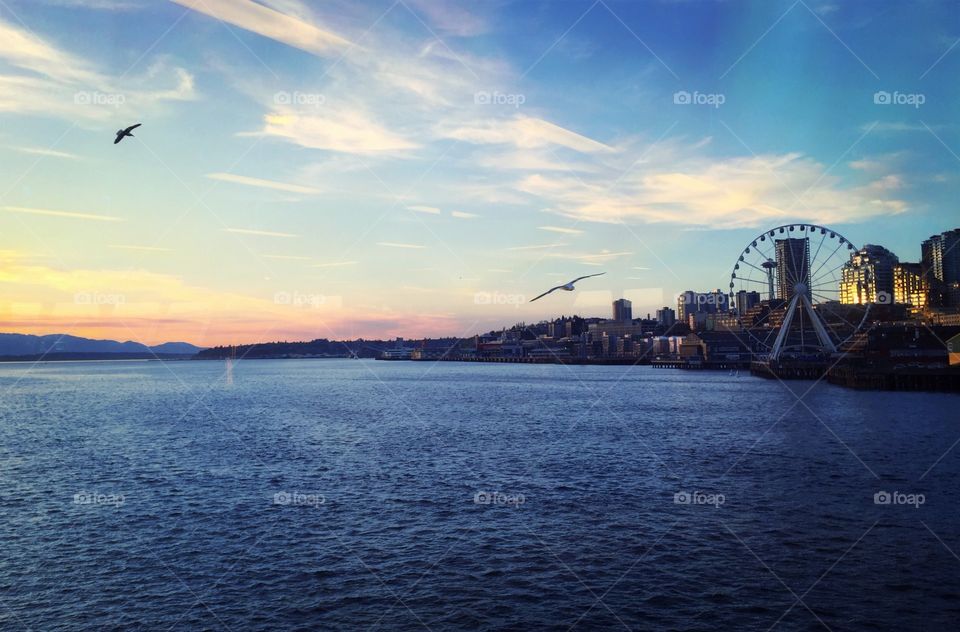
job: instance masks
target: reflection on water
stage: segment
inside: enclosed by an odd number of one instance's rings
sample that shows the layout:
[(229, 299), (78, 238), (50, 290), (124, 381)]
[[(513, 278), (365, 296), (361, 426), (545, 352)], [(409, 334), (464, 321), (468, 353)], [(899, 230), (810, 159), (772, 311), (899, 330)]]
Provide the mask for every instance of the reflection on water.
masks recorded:
[(0, 465), (4, 481), (0, 536), (4, 542), (0, 619), (3, 629), (355, 629), (613, 629), (809, 629), (896, 629), (946, 629), (959, 616), (960, 534), (956, 525), (960, 450), (948, 450), (960, 436), (953, 414), (956, 396), (913, 393), (862, 393), (810, 382), (780, 383), (725, 373), (653, 371), (647, 368), (307, 360), (277, 361), (0, 365)]

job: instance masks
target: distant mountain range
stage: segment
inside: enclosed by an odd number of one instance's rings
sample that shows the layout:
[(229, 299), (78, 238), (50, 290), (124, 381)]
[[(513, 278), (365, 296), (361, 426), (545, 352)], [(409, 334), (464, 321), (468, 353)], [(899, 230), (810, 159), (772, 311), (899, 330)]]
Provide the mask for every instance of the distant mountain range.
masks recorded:
[(62, 334), (54, 334), (41, 336), (10, 333), (0, 333), (0, 358), (11, 359), (87, 359), (116, 357), (121, 358), (151, 358), (158, 356), (162, 358), (190, 357), (204, 349), (185, 342), (169, 342), (154, 346), (150, 346), (131, 341), (97, 340)]

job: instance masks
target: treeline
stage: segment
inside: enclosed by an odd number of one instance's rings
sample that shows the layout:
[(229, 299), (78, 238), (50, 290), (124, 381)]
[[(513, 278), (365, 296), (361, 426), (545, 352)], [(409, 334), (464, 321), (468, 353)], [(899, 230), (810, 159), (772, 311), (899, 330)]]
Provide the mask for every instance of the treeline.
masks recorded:
[[(351, 357), (368, 358), (375, 358), (385, 350), (397, 348), (397, 341), (371, 340), (359, 339), (347, 341), (334, 341), (322, 338), (306, 342), (300, 341), (296, 342), (282, 341), (230, 346), (219, 346), (206, 349), (196, 354), (195, 359), (213, 359), (242, 358), (246, 359), (316, 357), (347, 358)], [(420, 348), (433, 349), (437, 347), (447, 347), (458, 342), (455, 338), (408, 340), (402, 344), (408, 348)]]

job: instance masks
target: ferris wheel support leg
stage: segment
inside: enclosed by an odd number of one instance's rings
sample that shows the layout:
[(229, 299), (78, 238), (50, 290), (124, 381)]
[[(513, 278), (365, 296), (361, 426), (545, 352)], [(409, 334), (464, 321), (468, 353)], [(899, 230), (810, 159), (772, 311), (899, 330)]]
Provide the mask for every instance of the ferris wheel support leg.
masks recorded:
[(778, 361), (782, 352), (782, 349), (787, 337), (793, 318), (797, 302), (801, 296), (798, 294), (793, 297), (789, 303), (781, 326), (771, 350), (769, 357), (771, 360)]
[(830, 353), (836, 353), (837, 349), (830, 337), (820, 318), (816, 313), (805, 293), (801, 292), (797, 294), (790, 300), (779, 332), (769, 355), (770, 359), (778, 361), (782, 353), (794, 316), (798, 302), (807, 314), (823, 350)]
[(804, 294), (800, 296), (803, 303), (805, 310), (808, 314), (818, 338), (824, 350), (832, 353), (836, 353), (837, 349), (830, 337), (822, 321), (813, 308), (807, 296)]

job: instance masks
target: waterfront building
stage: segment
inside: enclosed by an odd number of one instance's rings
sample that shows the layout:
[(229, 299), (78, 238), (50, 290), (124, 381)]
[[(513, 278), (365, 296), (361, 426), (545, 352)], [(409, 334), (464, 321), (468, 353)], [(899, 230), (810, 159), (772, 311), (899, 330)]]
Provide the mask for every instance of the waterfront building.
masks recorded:
[(569, 321), (562, 319), (558, 319), (554, 321), (551, 321), (548, 325), (548, 336), (554, 339), (560, 339), (569, 336)]
[(748, 344), (739, 336), (732, 332), (720, 331), (691, 333), (682, 340), (680, 356), (688, 359), (698, 357), (705, 362), (712, 363), (749, 361), (751, 357), (751, 350)]
[(650, 348), (653, 355), (658, 357), (670, 355), (672, 352), (670, 346), (668, 337), (659, 336), (650, 339)]
[(679, 348), (685, 336), (670, 336), (668, 339), (669, 353), (675, 355), (679, 355)]
[(631, 321), (621, 321), (610, 320), (589, 324), (588, 331), (594, 336), (599, 337), (605, 334), (619, 336), (641, 336), (645, 333), (643, 324), (636, 324)]
[(679, 345), (679, 358), (689, 363), (698, 363), (702, 362), (704, 358), (705, 350), (700, 338), (696, 333), (691, 333), (682, 340)]
[(948, 360), (950, 366), (960, 366), (960, 333), (947, 340)]
[(930, 308), (924, 313), (932, 324), (943, 326), (960, 326), (960, 311), (955, 308)]
[(736, 331), (741, 329), (740, 321), (738, 317), (734, 314), (726, 312), (720, 312), (712, 314), (706, 314), (703, 325), (703, 329), (710, 331), (721, 330)]
[(872, 328), (864, 333), (865, 343), (862, 354), (873, 363), (895, 367), (921, 366), (928, 365), (946, 367), (949, 361), (949, 345), (944, 345), (944, 340), (954, 340), (960, 333), (960, 327), (892, 324)]
[(922, 264), (901, 262), (895, 265), (893, 269), (893, 294), (895, 303), (909, 305), (915, 309), (927, 307), (929, 295), (929, 284), (923, 273)]
[(922, 256), (921, 265), (930, 287), (930, 304), (956, 307), (960, 307), (960, 229), (954, 229), (943, 233), (933, 236), (921, 243), (921, 250)]
[(614, 301), (612, 305), (612, 319), (616, 321), (632, 321), (632, 304), (630, 300), (622, 298)]
[(840, 303), (845, 304), (868, 304), (872, 303), (889, 304), (894, 301), (894, 268), (899, 262), (897, 256), (882, 246), (869, 244), (851, 254), (850, 259), (841, 269), (840, 290)]
[(793, 297), (795, 286), (801, 282), (805, 285), (809, 299), (811, 286), (810, 254), (809, 238), (794, 238), (776, 239), (775, 244), (777, 295), (777, 299), (788, 300)]

